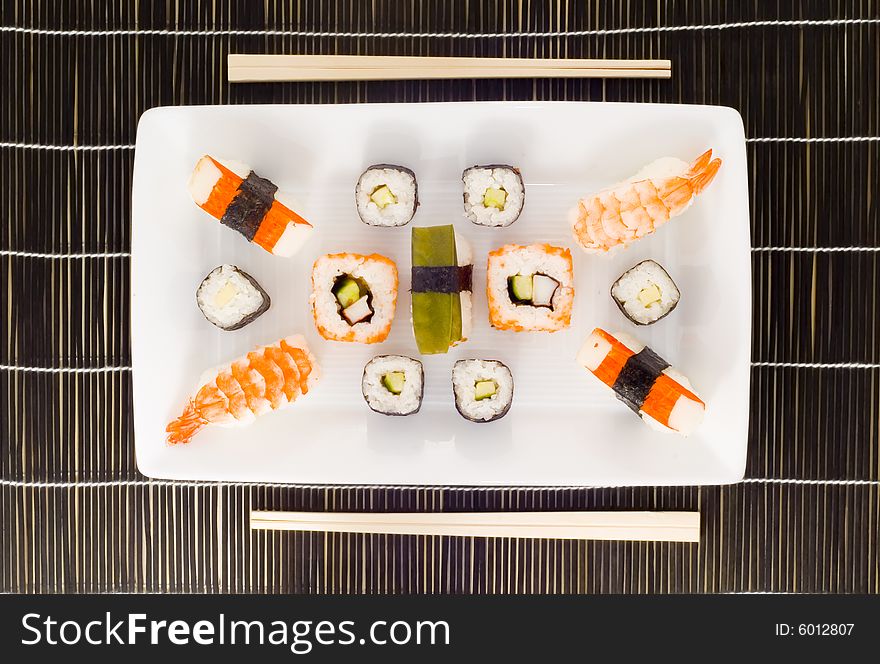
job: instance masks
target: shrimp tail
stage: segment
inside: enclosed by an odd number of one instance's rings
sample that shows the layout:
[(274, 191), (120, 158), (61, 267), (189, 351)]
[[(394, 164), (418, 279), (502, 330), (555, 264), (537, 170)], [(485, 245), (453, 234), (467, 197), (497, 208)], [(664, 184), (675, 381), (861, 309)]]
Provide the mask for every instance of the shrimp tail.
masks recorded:
[(697, 175), (705, 169), (711, 160), (712, 153), (712, 149), (709, 149), (695, 159), (689, 168), (688, 175), (691, 176)]
[(185, 409), (182, 415), (167, 425), (166, 430), (167, 434), (167, 442), (170, 444), (178, 444), (187, 443), (198, 432), (207, 425), (208, 421), (197, 413), (194, 401), (190, 400)]
[[(710, 162), (696, 175), (690, 180), (694, 195), (699, 195), (713, 180), (721, 165), (721, 159), (717, 158)], [(711, 149), (707, 154), (711, 155)]]

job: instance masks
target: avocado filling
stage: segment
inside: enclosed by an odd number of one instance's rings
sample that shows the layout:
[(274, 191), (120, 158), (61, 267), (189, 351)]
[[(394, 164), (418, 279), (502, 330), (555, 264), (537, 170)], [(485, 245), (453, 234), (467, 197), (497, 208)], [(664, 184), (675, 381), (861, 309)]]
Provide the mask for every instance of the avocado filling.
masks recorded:
[(514, 304), (553, 308), (552, 299), (560, 283), (552, 278), (542, 274), (523, 275), (518, 274), (508, 278), (508, 289), (511, 300)]
[(383, 209), (389, 205), (398, 203), (398, 200), (388, 186), (383, 184), (375, 188), (370, 195), (370, 199), (381, 209)]
[(387, 390), (393, 394), (398, 395), (402, 393), (406, 379), (405, 372), (389, 372), (382, 377), (382, 383)]
[(336, 298), (341, 315), (350, 325), (369, 320), (373, 313), (371, 306), (371, 294), (365, 282), (349, 275), (341, 275), (336, 281), (332, 290)]
[(505, 189), (501, 188), (495, 188), (491, 187), (486, 189), (483, 199), (483, 206), (487, 208), (493, 207), (499, 210), (503, 210), (506, 203), (507, 193)]
[(640, 290), (637, 297), (644, 307), (650, 308), (655, 304), (659, 304), (662, 299), (662, 294), (658, 285), (651, 283), (650, 285)]
[(475, 400), (480, 401), (492, 397), (497, 393), (498, 385), (494, 380), (480, 380), (475, 383)]

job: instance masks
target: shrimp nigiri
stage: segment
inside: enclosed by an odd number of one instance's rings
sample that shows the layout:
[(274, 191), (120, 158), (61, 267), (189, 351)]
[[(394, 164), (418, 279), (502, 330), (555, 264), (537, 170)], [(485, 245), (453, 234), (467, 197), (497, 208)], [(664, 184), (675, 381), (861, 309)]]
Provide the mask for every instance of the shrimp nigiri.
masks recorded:
[(683, 213), (700, 193), (712, 182), (722, 163), (719, 158), (712, 159), (711, 148), (690, 164), (674, 158), (660, 159), (647, 166), (633, 178), (580, 200), (572, 216), (572, 229), (575, 240), (587, 252), (605, 252), (617, 246), (624, 246), (651, 233), (670, 219)]
[(263, 413), (284, 408), (308, 391), (319, 377), (319, 368), (301, 336), (291, 336), (270, 345), (261, 347), (211, 372), (185, 407), (184, 412), (167, 426), (167, 441), (171, 444), (185, 443), (207, 425), (229, 426), (247, 424)]

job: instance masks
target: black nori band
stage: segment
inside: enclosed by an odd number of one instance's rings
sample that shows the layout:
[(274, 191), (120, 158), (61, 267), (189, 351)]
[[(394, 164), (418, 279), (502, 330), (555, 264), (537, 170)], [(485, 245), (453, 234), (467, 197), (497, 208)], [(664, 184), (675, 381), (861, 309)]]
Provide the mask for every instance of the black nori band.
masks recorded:
[(657, 379), (664, 370), (670, 365), (647, 346), (641, 351), (631, 356), (619, 373), (613, 387), (616, 396), (635, 412), (638, 413)]
[(412, 266), (412, 292), (458, 293), (472, 290), (472, 265), (464, 266)]
[(274, 195), (278, 188), (274, 183), (257, 175), (252, 170), (239, 186), (238, 190), (219, 222), (243, 234), (251, 242), (261, 223), (274, 201)]

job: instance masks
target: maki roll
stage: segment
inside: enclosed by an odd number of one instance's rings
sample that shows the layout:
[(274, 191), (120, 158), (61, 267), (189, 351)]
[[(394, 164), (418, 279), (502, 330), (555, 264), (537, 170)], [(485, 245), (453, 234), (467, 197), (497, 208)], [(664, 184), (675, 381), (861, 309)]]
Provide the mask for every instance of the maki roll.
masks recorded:
[(404, 416), (416, 413), (420, 408), (423, 395), (424, 378), (422, 365), (420, 361), (400, 355), (381, 355), (374, 358), (365, 366), (362, 381), (362, 393), (370, 409), (378, 413), (395, 416)]
[(695, 394), (688, 379), (676, 371), (652, 350), (628, 335), (621, 333), (611, 334), (597, 327), (583, 345), (578, 354), (578, 362), (591, 371), (597, 378), (614, 391), (616, 396), (649, 425), (660, 430), (686, 435), (694, 431), (701, 422), (705, 411), (705, 403)]
[(414, 216), (418, 203), (418, 188), (414, 172), (406, 167), (387, 164), (371, 165), (360, 177), (355, 188), (355, 195), (357, 211), (361, 221), (371, 226), (394, 227), (406, 225)]
[(649, 325), (668, 315), (678, 304), (681, 292), (664, 268), (653, 260), (645, 260), (626, 271), (611, 287), (611, 295), (621, 311), (630, 321), (638, 325)]
[(464, 418), (474, 422), (489, 422), (499, 419), (508, 413), (512, 402), (514, 385), (510, 369), (498, 360), (466, 359), (455, 362), (452, 373), (452, 380), (456, 409)]
[(197, 163), (188, 183), (188, 189), (195, 203), (222, 223), (272, 254), (287, 257), (297, 252), (312, 230), (312, 226), (282, 201), (285, 197), (274, 183), (257, 175), (248, 166), (232, 162), (227, 162), (205, 155)]
[(492, 227), (506, 227), (513, 223), (521, 214), (524, 204), (524, 185), (519, 169), (508, 165), (473, 166), (465, 170), (462, 175), (465, 216), (474, 224)]
[(490, 323), (497, 329), (518, 331), (545, 331), (554, 332), (569, 326), (574, 296), (572, 259), (569, 249), (543, 244), (537, 244), (526, 246), (510, 244), (489, 253), (487, 271), (487, 294)]
[(319, 332), (325, 339), (348, 342), (377, 343), (384, 341), (389, 334), (396, 307), (398, 284), (398, 275), (395, 263), (386, 257), (377, 254), (363, 255), (350, 253), (326, 254), (318, 258), (313, 265), (311, 301), (315, 323)]
[(472, 308), (472, 255), (468, 243), (456, 233), (452, 225), (412, 228), (412, 325), (419, 352), (423, 354), (446, 353), (450, 347), (467, 340), (471, 330)]
[(197, 303), (202, 313), (209, 322), (223, 330), (230, 331), (239, 329), (251, 323), (269, 309), (271, 301), (269, 295), (252, 276), (234, 265), (224, 264), (214, 269), (204, 278), (196, 292)]

